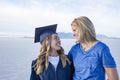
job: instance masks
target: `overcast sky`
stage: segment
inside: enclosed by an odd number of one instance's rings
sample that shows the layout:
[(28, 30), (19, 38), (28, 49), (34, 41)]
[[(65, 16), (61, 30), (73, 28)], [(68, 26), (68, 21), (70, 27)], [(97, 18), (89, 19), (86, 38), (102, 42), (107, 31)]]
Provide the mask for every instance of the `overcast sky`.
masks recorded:
[(120, 0), (0, 0), (0, 34), (17, 34), (30, 35), (34, 35), (34, 31), (35, 27), (38, 27), (57, 23), (58, 25), (57, 31), (60, 32), (72, 32), (71, 27), (70, 25), (73, 19), (80, 16), (85, 16), (89, 17), (92, 21), (95, 27), (97, 35), (98, 34), (103, 34), (112, 37), (120, 37)]

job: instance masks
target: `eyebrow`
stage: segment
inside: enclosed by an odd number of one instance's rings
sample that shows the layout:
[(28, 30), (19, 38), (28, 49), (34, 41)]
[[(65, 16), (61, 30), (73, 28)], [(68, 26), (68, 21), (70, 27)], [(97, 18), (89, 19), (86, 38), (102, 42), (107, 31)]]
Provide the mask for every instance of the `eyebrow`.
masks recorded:
[(56, 34), (54, 37), (58, 37)]
[(53, 37), (59, 37), (57, 35), (53, 35)]

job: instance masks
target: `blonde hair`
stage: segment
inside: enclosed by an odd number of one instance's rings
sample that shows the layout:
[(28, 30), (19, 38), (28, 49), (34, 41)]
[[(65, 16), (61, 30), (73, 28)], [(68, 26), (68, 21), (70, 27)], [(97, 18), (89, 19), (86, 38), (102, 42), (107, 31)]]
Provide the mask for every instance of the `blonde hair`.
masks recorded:
[(91, 41), (96, 41), (97, 39), (96, 38), (96, 34), (94, 26), (91, 20), (85, 16), (80, 16), (82, 17), (75, 18), (72, 23), (71, 26), (74, 24), (76, 24), (76, 27), (78, 27), (80, 31), (79, 34), (79, 36), (80, 42), (87, 43)]
[[(40, 50), (40, 53), (38, 57), (37, 62), (34, 66), (35, 68), (34, 69), (36, 70), (36, 74), (38, 74), (42, 73), (43, 70), (48, 68), (49, 65), (48, 58), (51, 47), (50, 46), (51, 40), (51, 36), (47, 36), (49, 37), (46, 37), (42, 43)], [(59, 56), (60, 56), (60, 58), (62, 62), (63, 67), (65, 67), (67, 64), (68, 61), (69, 65), (71, 63), (67, 57), (66, 57), (64, 53), (64, 50), (61, 46), (61, 49), (57, 51)]]

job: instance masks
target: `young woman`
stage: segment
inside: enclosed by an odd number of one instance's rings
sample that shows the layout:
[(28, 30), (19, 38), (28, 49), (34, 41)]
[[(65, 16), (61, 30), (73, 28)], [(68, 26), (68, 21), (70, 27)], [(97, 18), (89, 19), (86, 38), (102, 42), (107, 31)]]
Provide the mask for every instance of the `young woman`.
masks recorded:
[(62, 47), (61, 46), (60, 38), (59, 37), (57, 33), (56, 34), (56, 29), (57, 25), (51, 25), (44, 27), (36, 28), (35, 35), (35, 42), (40, 42), (41, 44), (40, 53), (37, 59), (32, 62), (32, 68), (30, 80), (72, 80), (71, 65), (70, 65), (71, 63), (67, 57), (64, 53), (64, 51)]
[(109, 48), (106, 44), (102, 42), (97, 40), (96, 37), (96, 35), (93, 23), (90, 20), (90, 19), (84, 16), (80, 16), (82, 17), (75, 18), (73, 21), (71, 25), (73, 33), (74, 37), (75, 36), (77, 42), (78, 43), (74, 45), (71, 49), (69, 53), (69, 57), (70, 56), (72, 60), (74, 65), (75, 71), (73, 75), (73, 80), (105, 80), (105, 73), (107, 74), (108, 80), (119, 80), (118, 75), (116, 68), (116, 64), (110, 52)]

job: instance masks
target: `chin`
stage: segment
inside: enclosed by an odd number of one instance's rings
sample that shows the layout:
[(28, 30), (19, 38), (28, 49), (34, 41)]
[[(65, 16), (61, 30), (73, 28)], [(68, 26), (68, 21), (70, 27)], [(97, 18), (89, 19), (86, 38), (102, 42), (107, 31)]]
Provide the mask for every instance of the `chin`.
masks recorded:
[(76, 40), (76, 42), (79, 42), (79, 40)]
[(60, 50), (62, 48), (60, 47), (56, 47), (56, 50)]
[(75, 41), (80, 42), (80, 39), (78, 38), (75, 39), (77, 40)]

